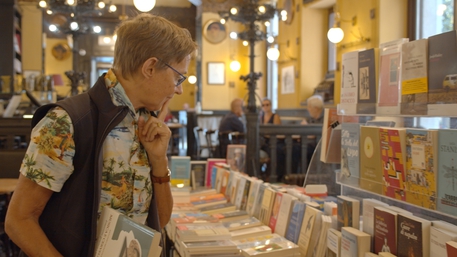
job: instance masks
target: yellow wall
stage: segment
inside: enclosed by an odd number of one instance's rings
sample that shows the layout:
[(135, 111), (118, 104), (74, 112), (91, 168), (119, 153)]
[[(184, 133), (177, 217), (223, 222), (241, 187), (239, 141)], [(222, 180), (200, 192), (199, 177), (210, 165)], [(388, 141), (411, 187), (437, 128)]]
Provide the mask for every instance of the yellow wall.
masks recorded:
[(301, 81), (299, 89), (299, 103), (304, 103), (308, 97), (312, 95), (316, 86), (323, 80), (328, 69), (327, 63), (328, 55), (328, 42), (326, 34), (328, 25), (328, 9), (313, 9), (304, 7), (301, 16), (301, 33), (302, 37), (301, 54), (300, 81)]
[[(295, 2), (293, 17), (290, 24), (280, 21), (279, 26), (279, 31), (278, 40), (280, 55), (278, 61), (278, 109), (289, 108), (295, 108), (299, 106), (300, 98), (301, 76), (300, 72), (301, 62), (301, 47), (302, 35), (300, 34), (301, 16), (302, 9), (300, 1), (292, 1)], [(282, 94), (282, 77), (283, 69), (292, 66), (293, 66), (295, 71), (295, 78), (294, 82), (295, 84), (294, 93)], [(284, 1), (281, 0), (277, 2), (279, 8), (284, 8)]]
[(37, 8), (37, 4), (34, 2), (20, 2), (20, 6), (22, 10), (22, 62), (24, 71), (42, 71), (42, 44), (39, 42), (42, 42), (42, 26), (41, 22), (42, 18), (42, 11)]
[[(229, 109), (230, 103), (234, 98), (242, 98), (247, 100), (247, 83), (240, 80), (240, 76), (244, 76), (248, 74), (250, 69), (249, 54), (249, 46), (243, 46), (241, 40), (231, 40), (228, 34), (233, 31), (240, 32), (244, 29), (240, 23), (229, 20), (226, 24), (227, 37), (221, 43), (215, 44), (210, 43), (203, 36), (202, 43), (201, 63), (202, 67), (202, 99), (204, 99), (202, 103), (202, 109), (217, 110), (225, 110)], [(263, 76), (257, 83), (257, 88), (256, 92), (260, 95), (265, 95), (266, 80), (265, 76), (266, 72), (266, 44), (264, 42), (255, 44), (255, 49), (254, 72), (262, 72)], [(207, 80), (208, 73), (207, 68), (208, 62), (221, 62), (225, 63), (225, 85), (208, 85)], [(215, 13), (202, 13), (202, 27), (205, 28), (205, 25), (211, 20), (218, 21), (221, 17)], [(241, 65), (241, 69), (236, 72), (230, 70), (230, 63), (234, 59), (238, 60)]]

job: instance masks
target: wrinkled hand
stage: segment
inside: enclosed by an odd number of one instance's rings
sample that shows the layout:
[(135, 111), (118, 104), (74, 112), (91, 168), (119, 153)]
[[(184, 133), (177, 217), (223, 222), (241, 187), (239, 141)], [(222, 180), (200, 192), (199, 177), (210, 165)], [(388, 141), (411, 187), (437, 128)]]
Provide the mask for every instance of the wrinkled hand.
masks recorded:
[(147, 122), (141, 115), (138, 122), (138, 132), (140, 141), (143, 146), (148, 154), (149, 158), (153, 159), (166, 157), (170, 138), (171, 136), (171, 132), (167, 125), (164, 122), (167, 112), (162, 110), (168, 110), (169, 101), (166, 101), (163, 106), (157, 118), (152, 116), (151, 115)]

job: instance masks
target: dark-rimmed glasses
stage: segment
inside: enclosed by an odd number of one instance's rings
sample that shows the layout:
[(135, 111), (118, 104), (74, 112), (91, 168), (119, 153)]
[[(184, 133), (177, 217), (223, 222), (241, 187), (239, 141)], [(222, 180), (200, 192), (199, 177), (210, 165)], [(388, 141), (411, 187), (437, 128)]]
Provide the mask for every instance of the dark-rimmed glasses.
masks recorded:
[(187, 78), (188, 77), (184, 75), (171, 66), (167, 63), (163, 61), (159, 58), (156, 58), (164, 64), (169, 68), (172, 69), (172, 70), (180, 75), (180, 77), (176, 85), (175, 86), (177, 87), (183, 83)]

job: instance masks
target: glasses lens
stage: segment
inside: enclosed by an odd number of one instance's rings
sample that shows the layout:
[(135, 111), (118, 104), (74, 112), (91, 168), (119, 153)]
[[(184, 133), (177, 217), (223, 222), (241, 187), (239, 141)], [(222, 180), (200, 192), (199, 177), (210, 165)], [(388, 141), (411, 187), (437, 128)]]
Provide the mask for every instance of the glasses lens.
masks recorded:
[(188, 77), (182, 76), (181, 77), (178, 81), (177, 85), (175, 86), (178, 86), (182, 84), (187, 78)]

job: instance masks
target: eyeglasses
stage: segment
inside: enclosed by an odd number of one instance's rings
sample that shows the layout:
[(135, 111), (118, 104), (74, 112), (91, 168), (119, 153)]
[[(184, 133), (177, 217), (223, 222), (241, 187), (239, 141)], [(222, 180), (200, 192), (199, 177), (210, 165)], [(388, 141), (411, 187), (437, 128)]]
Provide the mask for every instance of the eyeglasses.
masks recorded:
[(270, 104), (262, 104), (262, 107), (270, 106)]
[(180, 77), (176, 85), (175, 86), (177, 87), (183, 83), (187, 78), (187, 76), (185, 76), (174, 68), (165, 62), (163, 61), (159, 58), (156, 58), (160, 61), (166, 65), (166, 66), (174, 71), (180, 75)]

